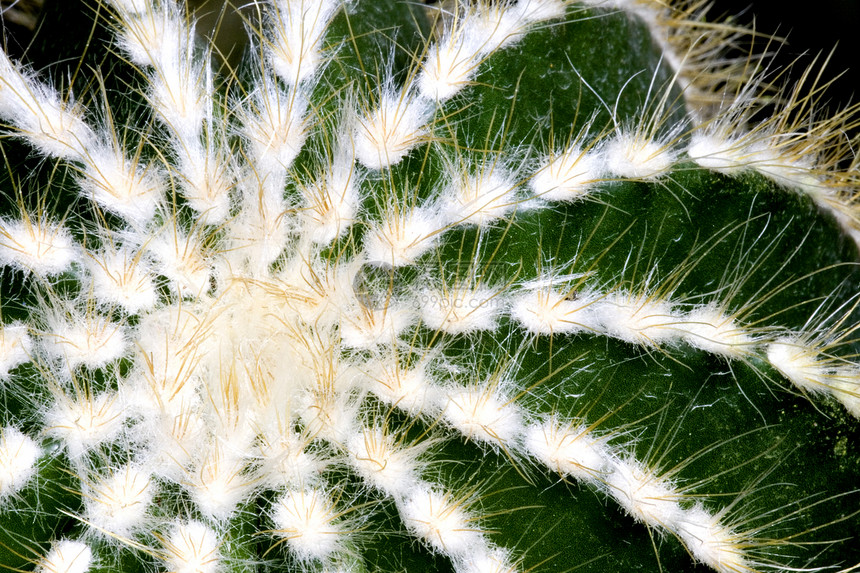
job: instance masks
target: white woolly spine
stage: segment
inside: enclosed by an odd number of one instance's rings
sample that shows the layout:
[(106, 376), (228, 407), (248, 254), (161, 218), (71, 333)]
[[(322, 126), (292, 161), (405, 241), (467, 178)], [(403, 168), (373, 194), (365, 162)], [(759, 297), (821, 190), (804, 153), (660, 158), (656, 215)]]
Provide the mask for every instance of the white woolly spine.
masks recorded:
[(14, 495), (24, 488), (35, 473), (37, 460), (41, 454), (41, 450), (38, 444), (31, 438), (12, 426), (0, 427), (0, 502), (6, 501), (9, 497)]
[(20, 365), (30, 362), (33, 344), (31, 337), (29, 335), (27, 325), (19, 322), (0, 326), (0, 382), (7, 379), (12, 371)]
[(170, 571), (177, 573), (215, 573), (220, 570), (219, 540), (216, 532), (206, 525), (198, 521), (176, 522), (163, 540), (163, 561)]
[(82, 542), (68, 539), (63, 539), (54, 543), (48, 553), (42, 558), (38, 560), (37, 573), (87, 573), (92, 565), (93, 557), (91, 548)]

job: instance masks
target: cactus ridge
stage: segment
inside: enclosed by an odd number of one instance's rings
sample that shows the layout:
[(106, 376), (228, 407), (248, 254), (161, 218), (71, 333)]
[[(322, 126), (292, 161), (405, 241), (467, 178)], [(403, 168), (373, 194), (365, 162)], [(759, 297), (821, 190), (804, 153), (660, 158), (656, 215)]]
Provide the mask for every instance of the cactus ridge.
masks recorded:
[(12, 570), (73, 573), (102, 570), (176, 572), (441, 570), (476, 573), (565, 569), (715, 570), (725, 572), (850, 570), (857, 565), (860, 386), (857, 331), (859, 216), (856, 204), (857, 164), (842, 133), (855, 122), (853, 108), (821, 120), (814, 113), (823, 88), (813, 79), (774, 98), (764, 55), (743, 63), (719, 58), (719, 45), (744, 33), (727, 25), (705, 25), (703, 5), (626, 0), (469, 2), (432, 10), (406, 3), (283, 0), (255, 3), (251, 48), (240, 69), (216, 72), (186, 13), (171, 0), (111, 0), (95, 7), (97, 23), (121, 69), (86, 81), (64, 74), (59, 89), (32, 68), (0, 53), (0, 104), (6, 172), (0, 230), (2, 325), (0, 332), (0, 564)]

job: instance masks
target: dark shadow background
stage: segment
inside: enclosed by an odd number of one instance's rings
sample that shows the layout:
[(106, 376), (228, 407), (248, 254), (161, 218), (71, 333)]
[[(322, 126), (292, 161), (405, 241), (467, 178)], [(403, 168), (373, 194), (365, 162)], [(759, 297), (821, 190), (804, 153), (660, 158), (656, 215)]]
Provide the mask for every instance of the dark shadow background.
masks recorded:
[(820, 0), (795, 2), (775, 0), (715, 0), (708, 19), (717, 20), (731, 16), (738, 24), (754, 28), (762, 34), (774, 34), (787, 39), (775, 57), (775, 66), (786, 67), (799, 57), (800, 61), (790, 72), (789, 77), (796, 79), (807, 65), (811, 64), (814, 56), (820, 54), (819, 63), (833, 51), (823, 75), (824, 81), (838, 77), (827, 91), (824, 99), (829, 100), (828, 107), (834, 110), (860, 100), (860, 0)]

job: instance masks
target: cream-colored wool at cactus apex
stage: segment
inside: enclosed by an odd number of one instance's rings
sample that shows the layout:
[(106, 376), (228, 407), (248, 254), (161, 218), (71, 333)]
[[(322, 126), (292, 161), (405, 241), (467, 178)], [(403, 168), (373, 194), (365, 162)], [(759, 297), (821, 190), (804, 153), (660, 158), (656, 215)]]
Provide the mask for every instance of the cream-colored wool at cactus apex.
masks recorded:
[[(860, 343), (860, 217), (855, 109), (820, 110), (827, 79), (815, 66), (788, 85), (766, 55), (776, 44), (730, 25), (707, 22), (701, 1), (539, 0), (422, 3), (373, 0), (272, 0), (243, 7), (251, 40), (242, 58), (220, 59), (182, 6), (170, 0), (91, 0), (76, 10), (47, 6), (41, 31), (22, 59), (0, 56), (0, 565), (13, 571), (174, 573), (444, 571), (463, 573), (606, 571), (684, 572), (855, 571), (860, 563)], [(726, 46), (753, 46), (742, 58), (723, 51)]]

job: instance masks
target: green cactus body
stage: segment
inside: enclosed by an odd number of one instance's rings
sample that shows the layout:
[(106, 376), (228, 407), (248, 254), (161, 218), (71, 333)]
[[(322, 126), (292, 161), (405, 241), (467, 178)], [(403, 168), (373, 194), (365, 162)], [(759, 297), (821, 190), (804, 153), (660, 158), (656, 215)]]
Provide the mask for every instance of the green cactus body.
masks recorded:
[(693, 8), (640, 1), (523, 0), (432, 9), (410, 3), (279, 0), (260, 4), (249, 53), (236, 71), (215, 73), (180, 8), (168, 0), (115, 0), (92, 7), (95, 23), (85, 44), (30, 55), (31, 64), (0, 59), (0, 115), (4, 122), (0, 261), (3, 265), (0, 352), (0, 563), (11, 570), (50, 572), (431, 571), (848, 571), (860, 564), (860, 458), (857, 447), (860, 394), (857, 353), (858, 217), (853, 201), (857, 172), (839, 136), (851, 112), (815, 121), (816, 86), (782, 94), (772, 118), (749, 122), (770, 98), (763, 76), (738, 76), (732, 63), (719, 60)]

